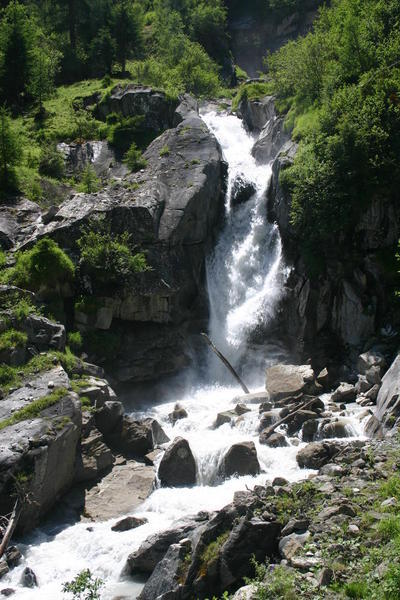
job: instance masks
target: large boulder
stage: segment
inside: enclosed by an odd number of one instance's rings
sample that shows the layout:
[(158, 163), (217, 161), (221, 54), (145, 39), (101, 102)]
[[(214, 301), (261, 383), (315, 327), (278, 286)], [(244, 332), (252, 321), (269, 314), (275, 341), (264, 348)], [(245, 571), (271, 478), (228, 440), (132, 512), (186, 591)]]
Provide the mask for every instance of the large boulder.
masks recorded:
[(221, 475), (228, 478), (235, 475), (239, 476), (248, 475), (257, 475), (260, 471), (260, 467), (255, 446), (253, 442), (242, 442), (233, 445), (226, 453), (223, 458), (219, 470)]
[(243, 120), (249, 131), (254, 132), (260, 132), (271, 118), (275, 116), (275, 112), (274, 97), (270, 96), (266, 96), (257, 100), (250, 100), (245, 96), (240, 102), (238, 108), (238, 114)]
[(169, 439), (157, 421), (153, 419), (135, 420), (125, 414), (112, 431), (106, 434), (106, 440), (112, 447), (129, 456), (138, 458), (142, 458), (152, 450), (156, 445), (166, 443)]
[[(393, 362), (391, 366), (382, 379), (382, 384), (377, 397), (376, 409), (373, 417), (371, 417), (371, 422), (366, 425), (374, 435), (379, 434), (379, 424), (385, 430), (393, 429), (396, 425), (400, 416), (400, 355), (398, 355)], [(372, 421), (376, 425), (372, 426)]]
[(247, 180), (242, 175), (237, 176), (232, 185), (230, 200), (232, 206), (236, 206), (243, 203), (247, 202), (255, 193), (257, 189), (254, 183)]
[(167, 487), (177, 487), (194, 485), (196, 482), (196, 463), (188, 442), (181, 437), (177, 437), (167, 449), (163, 457), (159, 466), (158, 475), (162, 486)]
[(271, 401), (277, 401), (289, 397), (298, 395), (304, 393), (312, 393), (316, 390), (315, 381), (315, 375), (313, 369), (308, 365), (290, 365), (278, 364), (267, 369), (266, 376), (266, 389), (269, 394)]
[(121, 114), (125, 117), (143, 116), (144, 120), (143, 126), (158, 133), (173, 126), (174, 112), (178, 105), (177, 100), (171, 100), (164, 92), (155, 90), (149, 87), (140, 85), (132, 84), (124, 85), (118, 84), (111, 92), (97, 107), (96, 111), (101, 118), (105, 118), (109, 113), (117, 113)]
[(177, 544), (171, 544), (162, 560), (158, 563), (139, 596), (139, 600), (153, 600), (157, 598), (163, 599), (168, 597), (168, 592), (173, 592), (179, 587), (184, 573), (182, 567), (185, 563), (185, 559), (191, 555), (191, 543), (189, 539), (185, 539)]
[[(70, 488), (74, 480), (75, 466), (79, 450), (79, 442), (81, 427), (81, 406), (77, 395), (66, 391), (59, 401), (47, 407), (37, 416), (6, 427), (1, 431), (0, 442), (0, 513), (4, 515), (11, 512), (13, 504), (14, 477), (23, 474), (26, 479), (25, 490), (31, 501), (24, 504), (18, 524), (19, 532), (25, 532), (36, 526), (38, 522), (53, 506), (60, 496)], [(35, 399), (26, 395), (25, 403), (20, 400), (14, 410), (28, 405)], [(1, 403), (4, 410), (8, 402), (6, 398)], [(46, 393), (42, 394), (39, 398), (49, 395), (49, 388)], [(7, 417), (3, 411), (2, 418)]]
[(321, 443), (317, 442), (315, 443), (310, 443), (298, 452), (296, 458), (298, 464), (301, 468), (318, 469), (329, 462), (339, 451), (340, 447), (336, 444), (332, 443)]
[(266, 124), (262, 130), (258, 139), (255, 143), (252, 149), (252, 154), (258, 163), (265, 164), (274, 159), (283, 147), (290, 139), (290, 134), (284, 128), (285, 117), (273, 116)]

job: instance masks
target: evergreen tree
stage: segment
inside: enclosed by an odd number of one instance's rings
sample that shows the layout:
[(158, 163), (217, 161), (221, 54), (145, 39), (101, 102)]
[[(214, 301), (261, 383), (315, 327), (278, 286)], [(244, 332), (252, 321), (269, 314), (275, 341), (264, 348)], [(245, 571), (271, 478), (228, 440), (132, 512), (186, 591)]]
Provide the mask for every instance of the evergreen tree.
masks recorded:
[(112, 75), (112, 68), (115, 57), (115, 42), (109, 29), (105, 27), (103, 27), (92, 41), (90, 50), (91, 64), (91, 69), (96, 76), (102, 76), (105, 74)]
[(21, 105), (29, 76), (31, 64), (31, 51), (33, 47), (34, 39), (34, 31), (35, 25), (33, 19), (29, 18), (26, 8), (18, 2), (14, 0), (7, 7), (4, 11), (0, 29), (0, 49), (2, 57), (0, 75), (0, 86), (3, 98), (9, 106)]
[(140, 5), (136, 3), (133, 4), (126, 0), (119, 0), (113, 10), (114, 35), (116, 43), (116, 57), (118, 62), (121, 66), (122, 72), (125, 72), (127, 59), (133, 54), (138, 55), (142, 47), (142, 11)]
[(28, 90), (31, 95), (38, 104), (39, 110), (39, 115), (43, 115), (44, 110), (42, 102), (50, 96), (54, 89), (54, 82), (56, 74), (58, 70), (59, 62), (61, 55), (56, 49), (53, 44), (45, 40), (44, 36), (41, 36), (36, 47), (31, 51), (31, 68), (30, 77), (28, 85)]
[(20, 154), (20, 146), (17, 135), (12, 128), (11, 121), (9, 114), (5, 107), (1, 107), (0, 110), (0, 187), (2, 191), (9, 189), (11, 186), (14, 173), (13, 168), (19, 162)]

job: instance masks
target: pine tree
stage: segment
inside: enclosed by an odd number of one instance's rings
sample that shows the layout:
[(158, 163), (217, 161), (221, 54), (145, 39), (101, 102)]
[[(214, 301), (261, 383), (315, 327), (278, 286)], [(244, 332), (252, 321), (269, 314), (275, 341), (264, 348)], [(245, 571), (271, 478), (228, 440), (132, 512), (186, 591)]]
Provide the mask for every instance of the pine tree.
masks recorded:
[(121, 67), (123, 74), (126, 69), (126, 62), (131, 54), (139, 55), (142, 47), (142, 11), (140, 5), (136, 3), (133, 4), (126, 0), (120, 0), (116, 5), (113, 10), (114, 35), (116, 43), (116, 58)]
[(54, 82), (57, 71), (59, 67), (59, 62), (61, 57), (61, 53), (57, 51), (53, 44), (46, 41), (42, 35), (36, 47), (31, 52), (31, 66), (29, 82), (27, 87), (29, 92), (38, 105), (39, 109), (39, 115), (43, 115), (44, 110), (42, 102), (50, 96), (54, 89)]
[(20, 154), (20, 146), (17, 135), (12, 128), (11, 119), (8, 112), (4, 106), (0, 110), (0, 189), (4, 191), (8, 190), (11, 186), (14, 173), (13, 167), (19, 162)]

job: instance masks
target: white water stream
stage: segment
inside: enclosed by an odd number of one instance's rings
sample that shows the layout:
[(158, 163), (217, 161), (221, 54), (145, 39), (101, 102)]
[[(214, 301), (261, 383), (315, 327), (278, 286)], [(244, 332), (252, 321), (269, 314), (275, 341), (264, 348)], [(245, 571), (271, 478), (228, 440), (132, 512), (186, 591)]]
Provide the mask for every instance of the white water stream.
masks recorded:
[[(178, 436), (187, 438), (198, 463), (198, 486), (191, 488), (157, 489), (134, 514), (148, 518), (148, 524), (124, 533), (110, 531), (116, 519), (103, 523), (49, 524), (35, 531), (18, 545), (24, 555), (23, 563), (1, 580), (0, 589), (11, 587), (18, 591), (12, 598), (24, 600), (57, 600), (69, 597), (61, 592), (62, 583), (72, 579), (84, 568), (90, 568), (94, 575), (106, 581), (101, 599), (110, 600), (117, 596), (135, 597), (141, 587), (140, 583), (121, 580), (120, 575), (128, 554), (136, 550), (148, 535), (167, 528), (176, 521), (201, 510), (216, 510), (231, 502), (235, 491), (261, 484), (279, 475), (292, 481), (306, 477), (309, 472), (298, 469), (295, 458), (302, 441), (292, 439), (290, 447), (273, 449), (258, 443), (259, 406), (254, 403), (236, 426), (224, 425), (217, 429), (213, 428), (217, 413), (235, 408), (235, 397), (242, 394), (241, 388), (226, 383), (226, 373), (210, 358), (208, 386), (198, 386), (170, 402), (151, 407), (135, 416), (155, 416), (171, 440)], [(279, 234), (275, 226), (267, 222), (265, 192), (271, 172), (269, 166), (256, 166), (250, 152), (254, 141), (245, 131), (240, 120), (233, 116), (208, 111), (203, 118), (220, 142), (229, 167), (225, 225), (214, 253), (207, 264), (207, 278), (211, 308), (210, 333), (216, 344), (237, 363), (251, 363), (256, 367), (250, 378), (247, 370), (247, 380), (250, 385), (262, 388), (266, 359), (274, 360), (273, 352), (267, 357), (261, 352), (261, 369), (257, 370), (256, 351), (249, 355), (248, 335), (271, 320), (282, 291), (285, 275)], [(253, 440), (256, 445), (262, 472), (258, 477), (239, 477), (218, 484), (216, 477), (218, 464), (225, 451), (234, 443)], [(235, 177), (240, 174), (255, 184), (257, 191), (249, 201), (234, 209), (230, 207), (229, 198)], [(22, 570), (29, 565), (37, 575), (39, 588), (25, 589), (19, 586)], [(188, 411), (188, 417), (171, 426), (168, 416), (177, 400)], [(349, 421), (354, 436), (362, 436), (362, 427), (350, 407)]]

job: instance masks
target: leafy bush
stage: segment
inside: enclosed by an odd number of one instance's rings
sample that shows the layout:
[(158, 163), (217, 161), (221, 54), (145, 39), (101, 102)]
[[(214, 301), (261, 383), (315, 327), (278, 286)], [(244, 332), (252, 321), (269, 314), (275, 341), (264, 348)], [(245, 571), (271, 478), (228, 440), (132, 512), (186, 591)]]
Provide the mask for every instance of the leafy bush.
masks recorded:
[(27, 333), (23, 332), (14, 329), (10, 329), (0, 334), (0, 351), (14, 349), (18, 347), (25, 347), (27, 342)]
[(237, 110), (240, 103), (243, 99), (254, 100), (259, 100), (263, 97), (271, 93), (271, 85), (265, 82), (254, 82), (247, 84), (243, 84), (240, 86), (238, 91), (232, 102), (232, 110)]
[(65, 175), (65, 168), (64, 157), (62, 153), (58, 151), (55, 145), (51, 144), (42, 148), (39, 165), (38, 169), (40, 174), (52, 178), (61, 180)]
[(42, 288), (52, 291), (56, 291), (65, 283), (72, 282), (74, 275), (74, 266), (71, 260), (57, 244), (56, 242), (49, 238), (43, 238), (36, 243), (32, 249), (19, 253), (15, 267), (10, 270), (10, 279), (17, 285), (34, 291), (38, 291)]
[(131, 242), (131, 235), (127, 232), (120, 234), (111, 233), (110, 227), (105, 224), (104, 220), (93, 221), (90, 226), (81, 228), (81, 238), (77, 241), (81, 252), (80, 263), (81, 271), (89, 274), (95, 282), (103, 284), (121, 285), (130, 276), (135, 273), (143, 272), (149, 269), (144, 254), (140, 252), (136, 254), (132, 253), (134, 248)]
[(98, 578), (94, 578), (90, 570), (87, 569), (82, 571), (71, 581), (63, 584), (63, 592), (73, 594), (74, 600), (100, 600), (100, 595), (99, 591), (104, 584), (102, 580)]
[(97, 176), (94, 168), (89, 162), (85, 167), (81, 174), (81, 180), (78, 186), (78, 190), (81, 192), (90, 194), (95, 192), (99, 190), (100, 182)]
[(138, 171), (146, 167), (147, 161), (143, 158), (142, 153), (136, 146), (135, 142), (133, 142), (128, 150), (125, 154), (124, 161), (132, 172)]
[(70, 347), (73, 352), (76, 352), (80, 350), (83, 342), (81, 333), (78, 331), (74, 332), (70, 332), (68, 335), (68, 343)]

